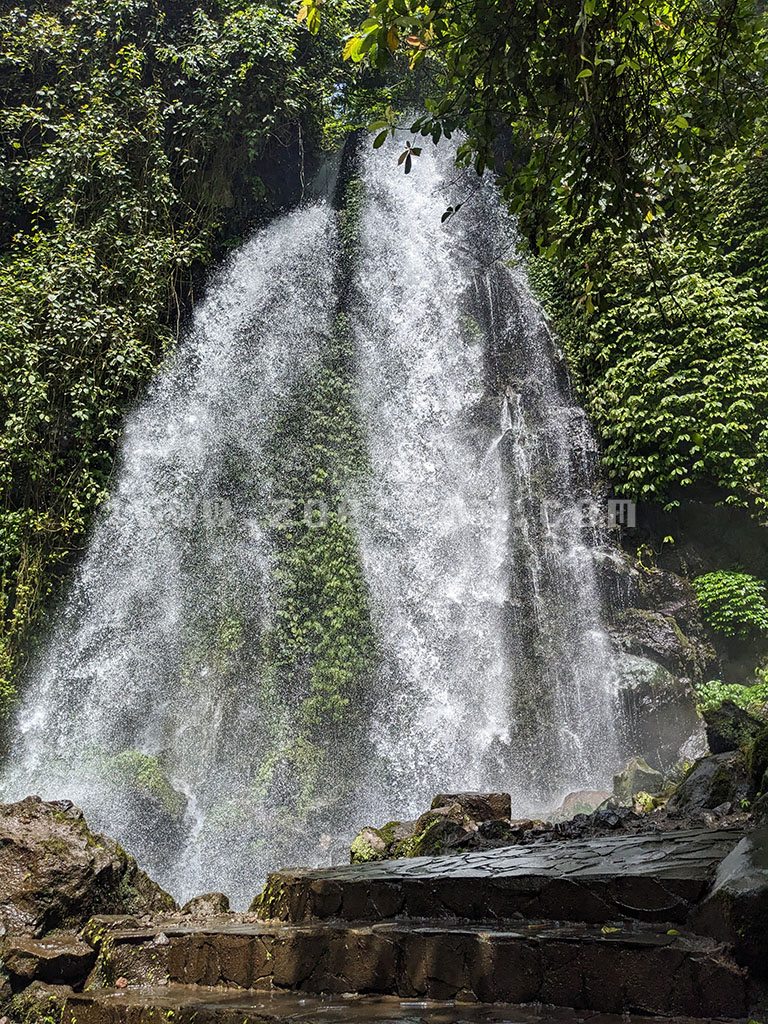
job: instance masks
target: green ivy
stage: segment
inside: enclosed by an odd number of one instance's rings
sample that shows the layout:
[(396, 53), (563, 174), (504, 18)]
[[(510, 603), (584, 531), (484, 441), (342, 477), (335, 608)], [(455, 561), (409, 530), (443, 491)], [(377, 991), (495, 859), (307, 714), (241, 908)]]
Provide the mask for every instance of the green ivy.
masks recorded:
[[(656, 225), (652, 238), (639, 234), (626, 243), (608, 220), (593, 220), (589, 248), (560, 262), (558, 269), (540, 258), (531, 262), (531, 277), (565, 344), (577, 389), (602, 442), (603, 469), (617, 491), (635, 499), (676, 505), (696, 488), (715, 486), (717, 500), (746, 506), (762, 520), (768, 516), (768, 301), (768, 160), (763, 155), (744, 166), (735, 150), (699, 186), (702, 222), (684, 216)], [(594, 285), (584, 290), (583, 263), (589, 264)]]
[(746, 636), (752, 633), (768, 633), (768, 607), (765, 582), (745, 573), (729, 571), (718, 571), (699, 576), (691, 581), (700, 605), (704, 619), (713, 629), (728, 636)]
[[(268, 706), (293, 709), (291, 723), (278, 714), (273, 725), (273, 771), (280, 758), (288, 758), (303, 785), (297, 801), (300, 810), (307, 807), (328, 764), (327, 757), (352, 731), (363, 708), (365, 685), (375, 666), (376, 648), (357, 540), (347, 514), (346, 500), (367, 469), (367, 456), (353, 392), (353, 357), (350, 325), (346, 314), (339, 311), (317, 372), (299, 384), (286, 416), (277, 425), (272, 471), (277, 492), (292, 505), (286, 523), (273, 531), (278, 554), (271, 597), (273, 624), (265, 639), (264, 696)], [(261, 785), (269, 786), (271, 770)]]

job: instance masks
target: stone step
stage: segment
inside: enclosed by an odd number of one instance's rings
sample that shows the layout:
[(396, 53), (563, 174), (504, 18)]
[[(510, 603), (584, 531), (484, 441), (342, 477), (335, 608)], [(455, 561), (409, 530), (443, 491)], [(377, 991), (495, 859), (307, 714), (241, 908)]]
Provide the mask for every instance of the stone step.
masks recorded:
[[(76, 995), (67, 1000), (61, 1024), (156, 1024), (160, 1021), (171, 1021), (175, 1024), (275, 1024), (280, 1021), (313, 1022), (320, 1020), (329, 1024), (654, 1024), (652, 1017), (585, 1013), (562, 1008), (500, 1005), (478, 1006), (411, 1000), (403, 1001), (385, 997), (330, 998), (324, 999), (302, 998), (292, 994), (225, 991), (192, 986), (161, 986), (136, 990), (114, 990)], [(725, 1019), (672, 1017), (665, 1024), (725, 1024)]]
[(746, 1015), (750, 999), (746, 972), (731, 961), (725, 947), (712, 939), (636, 922), (607, 926), (536, 921), (501, 926), (409, 921), (362, 924), (323, 921), (304, 925), (253, 922), (196, 924), (169, 921), (151, 928), (119, 928), (120, 921), (95, 921), (89, 931), (101, 952), (90, 983), (108, 986), (168, 983), (241, 989), (290, 990), (314, 994), (360, 993), (397, 996), (401, 998), (516, 1003), (538, 1002), (592, 1011), (737, 1018)]
[(264, 891), (251, 908), (263, 918), (295, 922), (332, 919), (378, 921), (400, 918), (451, 919), (490, 921), (516, 918), (607, 922), (619, 919), (682, 923), (705, 894), (721, 862), (744, 836), (736, 829), (696, 830), (647, 835), (611, 835), (582, 841), (555, 841), (452, 856), (423, 857), (321, 869), (294, 869), (271, 874)]

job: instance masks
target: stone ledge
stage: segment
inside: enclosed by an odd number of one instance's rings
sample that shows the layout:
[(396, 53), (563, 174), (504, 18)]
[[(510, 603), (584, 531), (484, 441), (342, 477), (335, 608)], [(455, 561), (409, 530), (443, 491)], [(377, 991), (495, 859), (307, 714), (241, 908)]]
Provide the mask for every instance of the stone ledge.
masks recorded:
[(264, 893), (254, 901), (251, 910), (263, 918), (297, 922), (332, 919), (377, 921), (401, 917), (490, 921), (521, 917), (603, 922), (624, 918), (682, 924), (707, 890), (720, 864), (742, 838), (742, 830), (700, 830), (654, 834), (610, 836), (566, 843), (538, 843), (450, 857), (424, 857), (322, 869), (298, 869), (270, 874)]
[(470, 1002), (539, 1002), (614, 1013), (630, 1010), (659, 1015), (686, 1014), (733, 1017), (744, 1014), (750, 1001), (746, 973), (730, 961), (722, 945), (714, 940), (636, 924), (606, 927), (534, 921), (501, 927), (409, 922), (352, 925), (339, 923), (253, 925), (244, 923), (212, 929), (183, 926), (110, 933), (101, 954), (101, 976), (135, 985), (157, 981), (228, 988), (301, 991), (314, 994), (351, 992)]

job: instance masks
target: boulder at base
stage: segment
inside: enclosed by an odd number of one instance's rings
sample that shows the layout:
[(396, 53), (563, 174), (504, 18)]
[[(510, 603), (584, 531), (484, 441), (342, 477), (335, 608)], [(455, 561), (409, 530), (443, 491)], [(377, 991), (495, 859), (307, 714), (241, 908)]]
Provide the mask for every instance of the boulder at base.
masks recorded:
[(739, 751), (732, 751), (703, 758), (699, 760), (669, 800), (667, 806), (668, 812), (691, 815), (729, 805), (737, 809), (754, 797), (754, 787), (750, 779), (744, 754)]
[(443, 853), (513, 844), (521, 838), (521, 824), (533, 828), (533, 822), (510, 822), (511, 800), (509, 793), (473, 793), (438, 794), (433, 800), (430, 809), (414, 821), (392, 821), (380, 828), (369, 826), (359, 832), (351, 846), (351, 862), (355, 863), (407, 857), (438, 855)]
[(731, 701), (726, 700), (720, 705), (704, 712), (709, 748), (714, 755), (739, 749), (753, 743), (765, 726), (764, 720), (741, 708)]
[(697, 929), (733, 946), (738, 960), (751, 971), (764, 985), (768, 980), (768, 930), (765, 926), (768, 921), (768, 828), (762, 827), (747, 835), (721, 863), (711, 893), (697, 911), (693, 923)]
[(614, 777), (614, 786), (613, 795), (620, 805), (631, 806), (635, 794), (639, 793), (658, 794), (663, 790), (665, 782), (664, 775), (652, 767), (642, 758), (634, 758), (627, 763), (625, 769)]
[(114, 841), (90, 831), (80, 810), (67, 801), (45, 802), (38, 797), (29, 797), (19, 802), (0, 805), (0, 932), (39, 937), (54, 929), (79, 929), (95, 914), (142, 914), (176, 910), (176, 901), (137, 867), (136, 861)]
[(189, 900), (182, 908), (182, 914), (198, 918), (213, 917), (224, 915), (230, 912), (230, 905), (228, 897), (224, 893), (214, 892), (199, 895)]
[(694, 692), (689, 679), (675, 676), (665, 667), (646, 658), (624, 654), (617, 659), (620, 680), (619, 695), (623, 710), (624, 733), (622, 741), (626, 757), (638, 755), (665, 772), (674, 767), (681, 759), (690, 760), (703, 756), (708, 750), (703, 721), (697, 711)]

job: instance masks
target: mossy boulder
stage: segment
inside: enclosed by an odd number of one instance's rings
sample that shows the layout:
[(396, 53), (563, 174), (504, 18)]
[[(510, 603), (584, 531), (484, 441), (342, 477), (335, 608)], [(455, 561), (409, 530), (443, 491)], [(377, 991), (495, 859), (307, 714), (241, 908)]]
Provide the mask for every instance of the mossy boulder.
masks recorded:
[(90, 831), (80, 810), (67, 801), (45, 802), (38, 797), (29, 797), (19, 802), (0, 806), (0, 926), (9, 934), (21, 934), (39, 937), (55, 929), (81, 929), (92, 915), (110, 913), (139, 914), (176, 910), (176, 901), (138, 868), (136, 861), (113, 840)]
[(230, 903), (228, 898), (225, 894), (218, 892), (204, 893), (191, 899), (182, 907), (182, 914), (198, 918), (222, 916), (228, 914), (230, 910)]
[(67, 998), (73, 994), (73, 989), (67, 985), (49, 984), (38, 981), (34, 982), (5, 1002), (2, 1008), (10, 1024), (59, 1024)]
[[(481, 827), (491, 822), (508, 823), (511, 806), (510, 794), (496, 793), (457, 793), (436, 795), (430, 809), (413, 821), (391, 821), (379, 828), (368, 826), (362, 829), (355, 838), (350, 849), (351, 864), (398, 858), (439, 855), (450, 850), (458, 851), (473, 846), (473, 840)], [(512, 829), (509, 841), (514, 841)], [(499, 845), (497, 840), (490, 845)]]
[[(750, 779), (755, 791), (759, 796), (764, 797), (768, 794), (768, 725), (765, 725), (746, 749), (746, 766)], [(765, 801), (762, 802), (763, 811), (761, 816), (765, 818)]]
[(664, 774), (653, 768), (642, 758), (637, 757), (630, 760), (623, 771), (614, 776), (614, 785), (613, 796), (621, 806), (631, 806), (635, 795), (641, 793), (653, 795), (660, 793), (664, 789), (665, 781)]
[(387, 859), (389, 845), (382, 835), (381, 830), (371, 827), (366, 827), (360, 831), (351, 844), (351, 863), (365, 863)]

